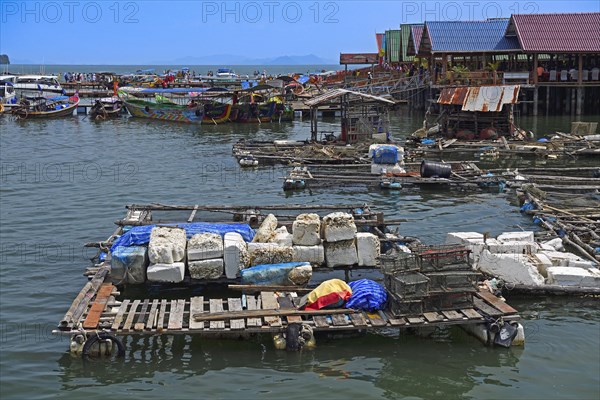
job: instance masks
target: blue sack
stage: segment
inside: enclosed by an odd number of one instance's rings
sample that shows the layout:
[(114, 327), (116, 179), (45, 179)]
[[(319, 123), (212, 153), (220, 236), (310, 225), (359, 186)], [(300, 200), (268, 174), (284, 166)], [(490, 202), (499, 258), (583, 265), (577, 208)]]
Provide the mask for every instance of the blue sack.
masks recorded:
[(363, 279), (347, 283), (352, 288), (352, 294), (350, 298), (346, 303), (345, 308), (369, 311), (383, 310), (387, 301), (387, 293), (384, 287), (374, 281), (367, 279)]
[[(227, 232), (235, 232), (240, 234), (246, 242), (251, 242), (254, 236), (254, 230), (247, 224), (234, 224), (214, 223), (198, 222), (196, 223), (168, 224), (160, 226), (168, 226), (177, 227), (185, 229), (187, 239), (190, 239), (194, 234), (203, 233), (214, 233), (219, 234), (223, 237)], [(116, 247), (121, 246), (127, 247), (135, 245), (144, 245), (149, 243), (151, 231), (157, 225), (147, 225), (143, 226), (135, 226), (115, 240), (111, 248), (112, 252)]]

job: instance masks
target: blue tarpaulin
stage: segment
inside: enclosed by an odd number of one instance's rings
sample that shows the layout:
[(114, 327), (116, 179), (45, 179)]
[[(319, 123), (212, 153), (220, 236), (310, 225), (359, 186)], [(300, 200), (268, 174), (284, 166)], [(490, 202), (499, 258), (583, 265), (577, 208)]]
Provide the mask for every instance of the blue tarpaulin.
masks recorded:
[[(240, 234), (246, 242), (252, 241), (254, 234), (254, 230), (247, 224), (235, 224), (213, 223), (198, 222), (196, 223), (170, 224), (160, 226), (171, 226), (185, 229), (187, 238), (191, 238), (194, 234), (203, 233), (215, 233), (223, 236), (229, 232), (235, 232)], [(135, 226), (115, 240), (111, 248), (111, 251), (118, 246), (128, 247), (134, 245), (144, 245), (149, 243), (151, 231), (157, 225), (147, 225), (143, 226)]]
[(384, 287), (374, 281), (367, 279), (363, 279), (347, 283), (352, 288), (352, 294), (350, 298), (346, 303), (345, 308), (370, 311), (383, 310), (387, 301), (387, 293)]
[(395, 146), (388, 145), (384, 145), (378, 147), (375, 151), (373, 157), (373, 162), (377, 164), (396, 164), (398, 161), (398, 148)]

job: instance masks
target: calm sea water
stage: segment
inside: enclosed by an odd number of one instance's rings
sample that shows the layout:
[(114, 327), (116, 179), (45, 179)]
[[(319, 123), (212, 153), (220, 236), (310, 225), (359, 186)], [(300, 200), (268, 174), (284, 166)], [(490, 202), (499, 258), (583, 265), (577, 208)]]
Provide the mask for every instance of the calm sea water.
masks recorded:
[[(509, 298), (522, 313), (528, 339), (525, 348), (499, 349), (488, 348), (456, 328), (438, 333), (432, 340), (399, 334), (395, 331), (344, 340), (320, 341), (316, 350), (293, 354), (274, 350), (269, 338), (246, 341), (208, 341), (187, 337), (132, 338), (125, 361), (113, 363), (85, 362), (68, 354), (68, 341), (49, 334), (86, 281), (81, 274), (92, 254), (81, 247), (85, 242), (105, 239), (114, 229), (113, 221), (123, 216), (125, 203), (232, 204), (272, 204), (281, 203), (324, 204), (371, 203), (393, 218), (408, 218), (400, 232), (418, 236), (428, 243), (440, 243), (449, 230), (489, 231), (493, 234), (516, 229), (536, 229), (529, 219), (519, 214), (513, 193), (480, 192), (468, 194), (428, 191), (369, 193), (364, 187), (328, 188), (286, 195), (281, 187), (286, 168), (261, 167), (252, 172), (241, 172), (231, 155), (231, 145), (239, 139), (303, 139), (309, 137), (310, 121), (283, 124), (202, 126), (197, 127), (124, 118), (98, 123), (81, 116), (57, 120), (15, 122), (6, 117), (0, 119), (1, 182), (0, 191), (0, 398), (7, 399), (68, 398), (72, 399), (115, 398), (151, 399), (176, 398), (379, 398), (598, 399), (600, 395), (600, 313), (597, 299)], [(394, 135), (400, 137), (420, 126), (422, 115), (401, 114), (394, 117)], [(541, 118), (535, 121), (539, 131), (568, 129), (569, 119)]]

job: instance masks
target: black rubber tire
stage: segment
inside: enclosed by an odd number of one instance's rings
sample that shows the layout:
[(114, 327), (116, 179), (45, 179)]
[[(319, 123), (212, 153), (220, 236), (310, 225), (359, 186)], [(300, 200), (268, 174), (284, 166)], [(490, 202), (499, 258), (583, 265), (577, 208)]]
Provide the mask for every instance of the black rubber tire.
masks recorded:
[(125, 357), (125, 348), (122, 342), (117, 338), (109, 333), (105, 332), (101, 332), (96, 334), (94, 333), (84, 344), (82, 351), (82, 357), (87, 358), (89, 357), (89, 352), (92, 346), (97, 342), (109, 339), (117, 346), (117, 352), (116, 357)]

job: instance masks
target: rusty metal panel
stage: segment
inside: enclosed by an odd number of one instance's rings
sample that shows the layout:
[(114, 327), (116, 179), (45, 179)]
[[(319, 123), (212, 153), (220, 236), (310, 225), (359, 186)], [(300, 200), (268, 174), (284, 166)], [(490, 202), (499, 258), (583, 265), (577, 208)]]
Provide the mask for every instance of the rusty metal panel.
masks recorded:
[(377, 53), (340, 53), (340, 65), (349, 64), (377, 64), (379, 60), (379, 57)]
[(449, 104), (458, 105), (463, 105), (464, 100), (467, 95), (468, 89), (467, 87), (460, 87), (456, 88), (446, 88), (441, 91), (438, 101), (439, 104), (444, 104), (451, 105)]
[(500, 112), (505, 104), (515, 104), (518, 98), (518, 94), (520, 87), (518, 86), (495, 86), (473, 87), (468, 88), (468, 94), (465, 99), (462, 108), (463, 111), (480, 112)]

